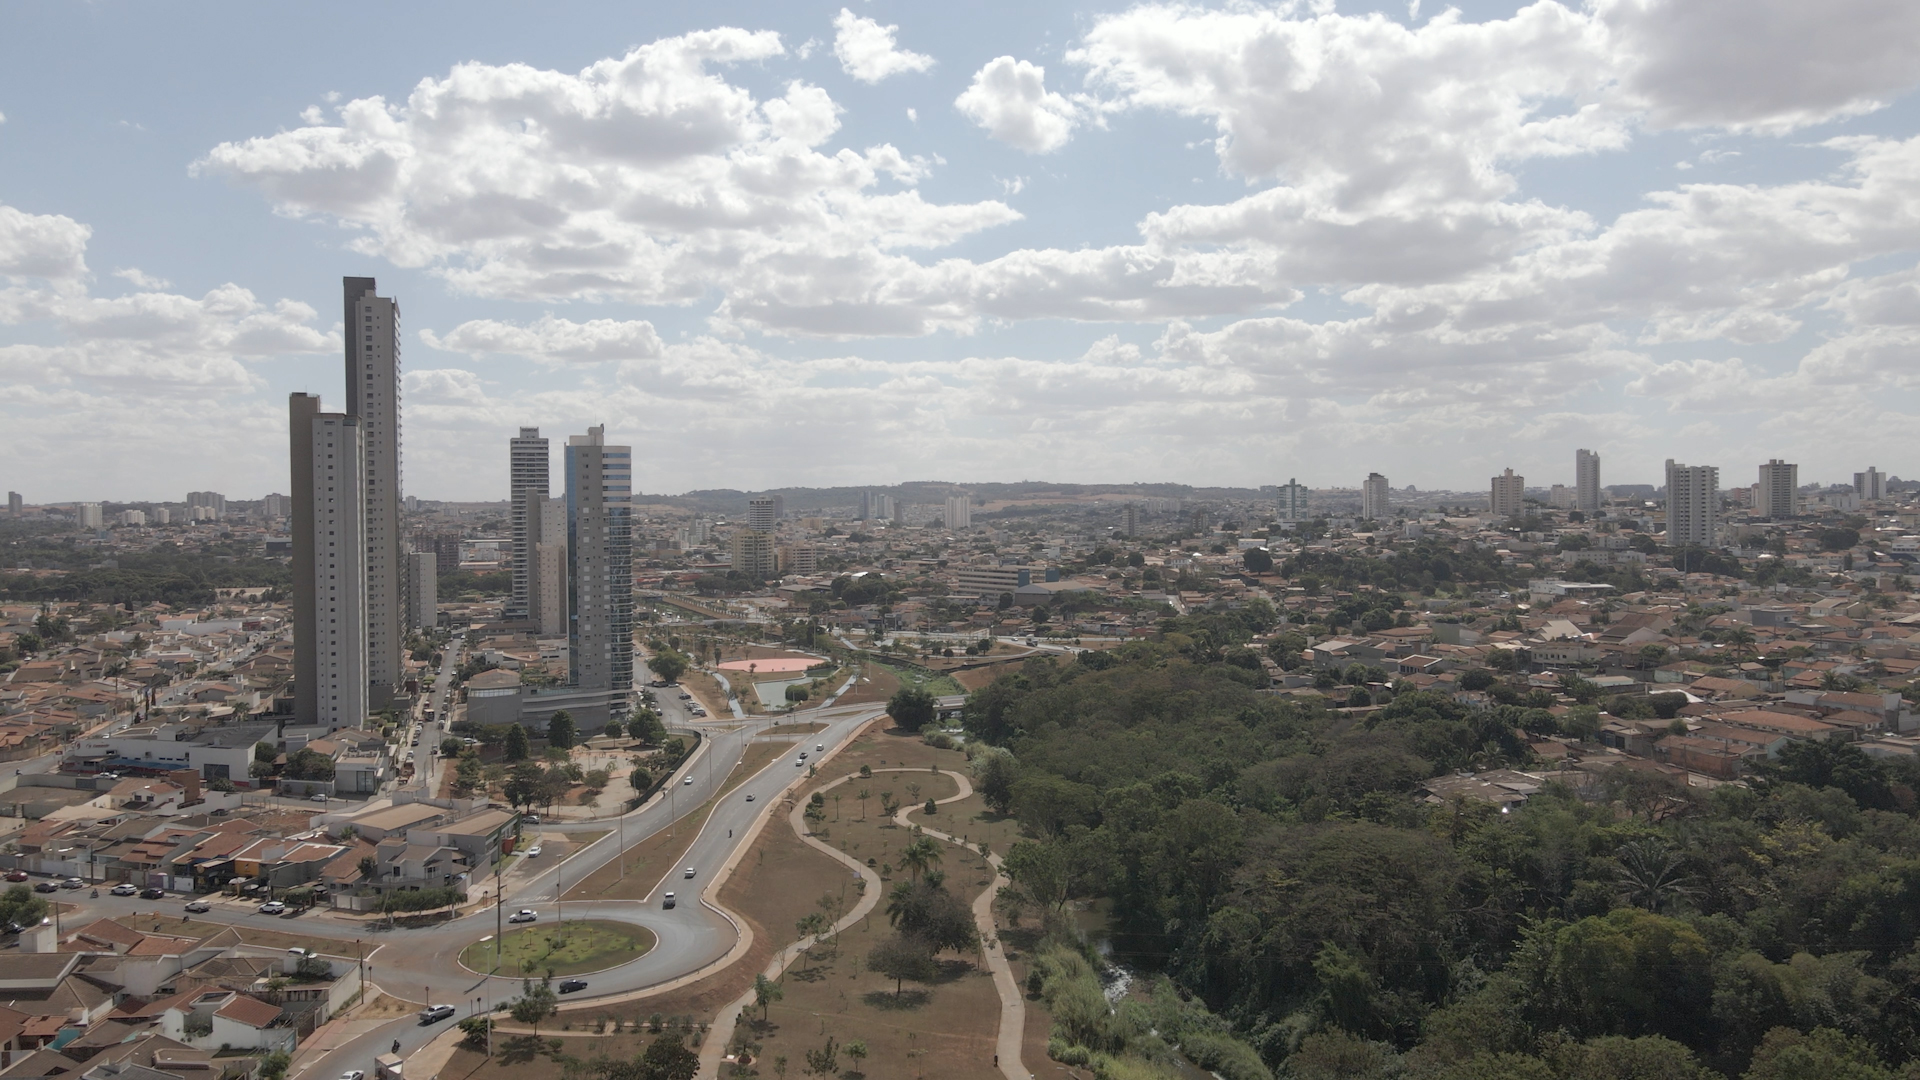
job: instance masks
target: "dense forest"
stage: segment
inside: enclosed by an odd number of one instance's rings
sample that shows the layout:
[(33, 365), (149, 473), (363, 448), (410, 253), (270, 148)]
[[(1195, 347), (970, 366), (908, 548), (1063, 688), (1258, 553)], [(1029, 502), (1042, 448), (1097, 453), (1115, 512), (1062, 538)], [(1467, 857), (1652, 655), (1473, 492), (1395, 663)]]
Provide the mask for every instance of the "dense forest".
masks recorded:
[(0, 600), (17, 602), (76, 601), (143, 604), (156, 601), (176, 606), (211, 603), (216, 588), (263, 587), (279, 590), (291, 586), (291, 571), (286, 561), (262, 557), (258, 544), (244, 542), (214, 543), (192, 550), (163, 542), (146, 551), (108, 553), (47, 538), (17, 540), (0, 549), (0, 557), (9, 567), (62, 570), (61, 574), (45, 575), (0, 571)]
[[(1265, 676), (1234, 660), (1250, 630), (1228, 621), (1207, 627), (1185, 620), (1155, 641), (1066, 661), (1037, 660), (971, 695), (966, 713), (984, 796), (1017, 818), (1027, 838), (1005, 853), (1015, 881), (1003, 904), (1044, 913), (1052, 942), (1042, 953), (1041, 989), (1056, 1015), (1055, 1056), (1111, 1077), (1171, 1075), (1128, 1049), (1178, 1038), (1165, 1016), (1196, 1010), (1210, 1069), (1226, 1077), (1438, 1079), (1920, 1077), (1920, 837), (1913, 768), (1884, 765), (1849, 745), (1801, 744), (1747, 784), (1700, 793), (1622, 767), (1602, 777), (1571, 773), (1507, 812), (1482, 802), (1428, 803), (1416, 791), (1424, 780), (1462, 766), (1530, 763), (1518, 728), (1552, 729), (1552, 713), (1513, 706), (1473, 711), (1440, 694), (1404, 693), (1382, 709), (1351, 715), (1260, 692)], [(1098, 902), (1113, 960), (1162, 984), (1150, 1007), (1074, 1008), (1093, 951), (1069, 901)]]

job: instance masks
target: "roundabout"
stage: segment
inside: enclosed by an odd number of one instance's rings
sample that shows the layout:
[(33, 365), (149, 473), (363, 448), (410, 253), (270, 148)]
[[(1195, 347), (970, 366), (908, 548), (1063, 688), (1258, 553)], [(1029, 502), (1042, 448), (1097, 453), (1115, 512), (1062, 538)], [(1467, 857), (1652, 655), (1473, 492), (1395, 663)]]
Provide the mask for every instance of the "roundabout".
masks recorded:
[(477, 974), (537, 978), (547, 975), (561, 977), (599, 972), (636, 960), (651, 951), (659, 939), (651, 930), (635, 924), (599, 919), (591, 919), (553, 924), (525, 926), (510, 930), (497, 941), (490, 935), (467, 946), (458, 957), (462, 966)]

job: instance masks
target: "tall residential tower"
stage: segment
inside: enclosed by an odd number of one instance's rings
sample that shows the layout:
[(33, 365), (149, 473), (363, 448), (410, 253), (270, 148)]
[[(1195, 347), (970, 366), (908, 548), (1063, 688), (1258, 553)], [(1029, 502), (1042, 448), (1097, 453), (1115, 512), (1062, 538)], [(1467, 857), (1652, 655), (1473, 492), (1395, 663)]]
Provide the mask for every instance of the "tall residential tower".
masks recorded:
[(1719, 495), (1717, 483), (1717, 466), (1690, 466), (1674, 463), (1670, 458), (1666, 464), (1667, 494), (1667, 521), (1666, 544), (1675, 546), (1692, 544), (1711, 547), (1716, 544), (1719, 507)]
[(1515, 474), (1512, 468), (1506, 468), (1502, 475), (1491, 477), (1490, 512), (1495, 517), (1518, 517), (1524, 512), (1524, 477)]
[(295, 661), (295, 724), (325, 725), (329, 730), (363, 725), (369, 711), (368, 622), (366, 613), (364, 460), (360, 417), (343, 413), (323, 413), (319, 396), (296, 393), (289, 398), (292, 562)]
[(1789, 518), (1798, 515), (1798, 465), (1773, 459), (1759, 467), (1754, 511), (1761, 516), (1776, 519)]
[(1576, 453), (1576, 479), (1574, 508), (1587, 513), (1591, 513), (1600, 509), (1601, 501), (1601, 461), (1599, 453), (1585, 449), (1579, 449)]
[(510, 444), (510, 492), (509, 507), (512, 589), (504, 614), (507, 620), (532, 618), (532, 575), (534, 571), (534, 539), (530, 539), (529, 499), (543, 500), (548, 496), (550, 453), (548, 440), (540, 436), (538, 428), (522, 427)]
[(1390, 517), (1389, 504), (1389, 484), (1387, 478), (1377, 473), (1369, 473), (1363, 484), (1360, 516), (1364, 519), (1384, 522)]
[(343, 277), (347, 414), (359, 418), (363, 460), (361, 478), (364, 504), (367, 670), (371, 708), (387, 708), (399, 693), (403, 675), (402, 652), (407, 607), (406, 562), (400, 522), (401, 499), (399, 310), (394, 300), (377, 296), (374, 278)]
[(584, 436), (571, 436), (565, 450), (568, 522), (567, 542), (570, 685), (577, 690), (608, 693), (608, 717), (625, 717), (633, 680), (631, 534), (632, 447), (605, 445), (603, 427), (595, 426)]

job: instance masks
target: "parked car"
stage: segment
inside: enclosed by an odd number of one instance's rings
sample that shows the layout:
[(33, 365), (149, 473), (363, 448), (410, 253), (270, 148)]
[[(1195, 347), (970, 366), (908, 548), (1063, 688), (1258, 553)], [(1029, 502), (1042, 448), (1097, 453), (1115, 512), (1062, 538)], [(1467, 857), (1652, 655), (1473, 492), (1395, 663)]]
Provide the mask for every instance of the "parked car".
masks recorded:
[(525, 814), (521, 819), (522, 824), (529, 825), (541, 825), (541, 820), (538, 815), (530, 814)]
[(60, 882), (60, 888), (71, 890), (76, 890), (86, 887), (86, 882), (82, 879), (78, 877), (69, 877)]
[(279, 901), (269, 901), (259, 906), (258, 913), (269, 915), (277, 915), (284, 914), (287, 910), (286, 905)]
[(9, 882), (24, 882), (29, 880), (29, 875), (23, 870), (16, 869), (8, 872), (5, 876), (5, 880)]
[(329, 801), (329, 796), (324, 793), (316, 793), (308, 797), (310, 801), (321, 803), (325, 803)]
[(426, 1008), (422, 1009), (418, 1015), (422, 1024), (432, 1024), (454, 1016), (456, 1012), (455, 1006), (443, 1004), (439, 1005), (429, 1004)]
[(663, 909), (672, 909), (676, 907), (676, 894), (670, 891), (663, 894)]
[(564, 979), (558, 985), (558, 993), (565, 994), (575, 992), (586, 989), (589, 985), (587, 981), (579, 979)]
[(115, 896), (134, 896), (139, 892), (138, 887), (130, 883), (122, 883), (113, 887), (109, 892)]
[(184, 910), (190, 913), (205, 913), (211, 911), (211, 904), (204, 900), (194, 900), (185, 905)]
[(537, 921), (537, 913), (530, 909), (521, 909), (507, 919), (509, 923), (527, 923)]
[(52, 893), (58, 891), (58, 885), (51, 881), (44, 881), (36, 883), (33, 887), (34, 891), (40, 893)]
[(166, 895), (165, 889), (158, 887), (150, 886), (139, 890), (139, 898), (153, 900), (164, 899)]
[(542, 845), (536, 844), (527, 849), (525, 854), (528, 858), (532, 858), (540, 856), (543, 850)]

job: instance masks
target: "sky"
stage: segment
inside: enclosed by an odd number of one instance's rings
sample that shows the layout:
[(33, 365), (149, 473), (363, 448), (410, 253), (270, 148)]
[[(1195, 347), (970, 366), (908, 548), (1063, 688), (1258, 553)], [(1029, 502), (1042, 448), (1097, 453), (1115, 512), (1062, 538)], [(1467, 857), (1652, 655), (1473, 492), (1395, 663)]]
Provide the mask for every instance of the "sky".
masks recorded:
[(1799, 462), (1802, 481), (1844, 481), (1868, 465), (1911, 477), (1920, 404), (1920, 5), (1903, 0), (1589, 0), (1585, 3), (1056, 4), (431, 2), (365, 7), (99, 1), (0, 5), (0, 484), (30, 501), (181, 499), (191, 489), (249, 498), (287, 489), (286, 394), (303, 390), (342, 406), (339, 278), (371, 275), (403, 311), (404, 490), (429, 500), (504, 498), (508, 438), (530, 425), (559, 442), (596, 424), (635, 448), (636, 491), (888, 484), (910, 480), (1352, 486), (1374, 470), (1399, 487), (1477, 489), (1508, 466), (1536, 485), (1572, 482), (1577, 447), (1601, 453), (1604, 483), (1660, 483), (1663, 459), (1720, 466), (1723, 486), (1750, 483), (1768, 458)]

